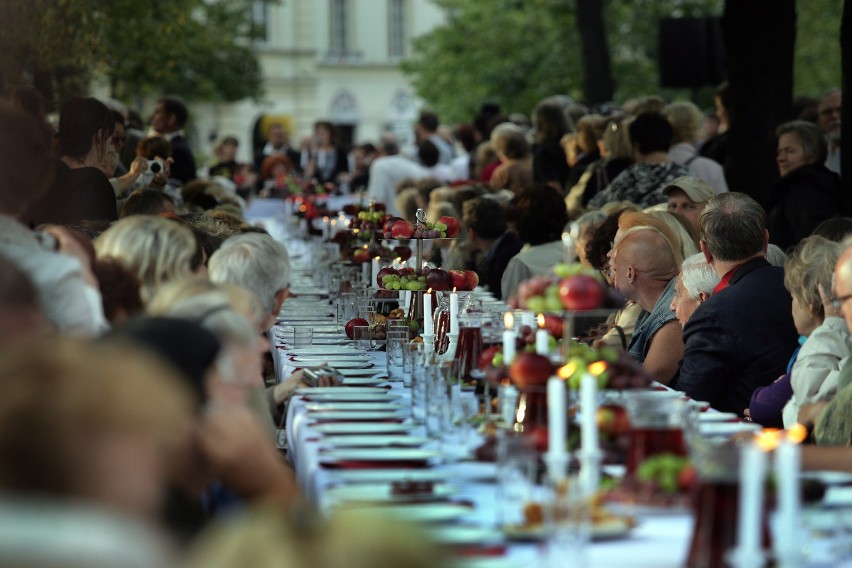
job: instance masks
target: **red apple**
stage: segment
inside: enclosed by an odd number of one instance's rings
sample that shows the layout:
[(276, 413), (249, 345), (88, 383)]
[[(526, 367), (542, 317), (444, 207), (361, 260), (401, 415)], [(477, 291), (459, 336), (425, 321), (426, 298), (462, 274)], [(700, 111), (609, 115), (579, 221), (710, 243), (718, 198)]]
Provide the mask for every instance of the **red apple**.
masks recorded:
[(399, 217), (392, 216), (385, 220), (382, 224), (382, 230), (385, 232), (390, 233), (394, 224), (398, 221), (402, 221), (403, 219)]
[(412, 251), (410, 247), (406, 246), (399, 246), (394, 249), (394, 254), (402, 260), (408, 260), (412, 255)]
[(550, 335), (557, 339), (561, 339), (563, 337), (564, 327), (564, 323), (562, 318), (554, 314), (544, 314), (544, 329), (546, 329)]
[(369, 322), (362, 318), (354, 318), (345, 323), (345, 330), (346, 336), (350, 339), (354, 339), (354, 327), (359, 326), (368, 326)]
[(517, 354), (509, 369), (509, 375), (513, 382), (520, 387), (531, 386), (541, 386), (545, 385), (553, 370), (550, 360), (545, 356), (534, 353), (521, 352)]
[(409, 277), (415, 275), (415, 269), (411, 267), (404, 267), (398, 270), (398, 274), (401, 276), (405, 276)]
[(596, 422), (601, 433), (613, 436), (619, 436), (628, 433), (630, 429), (630, 421), (626, 410), (623, 406), (613, 405), (601, 405), (596, 412)]
[(397, 275), (399, 274), (395, 268), (389, 267), (384, 267), (379, 270), (376, 277), (377, 285), (381, 288), (383, 283), (382, 280), (383, 276), (388, 275)]
[(498, 345), (492, 345), (482, 350), (482, 351), (478, 360), (478, 368), (483, 370), (491, 366), (494, 357), (497, 353), (502, 351), (502, 346)]
[(394, 238), (402, 238), (407, 239), (412, 237), (414, 233), (414, 225), (408, 221), (402, 220), (398, 220), (400, 221), (395, 221), (391, 227), (391, 233)]
[(696, 471), (693, 465), (687, 465), (678, 473), (678, 487), (680, 491), (686, 493), (690, 491), (695, 484), (697, 476)]
[(450, 270), (446, 272), (450, 275), (451, 284), (450, 282), (450, 289), (455, 288), (458, 290), (466, 290), (466, 278), (465, 271), (459, 270)]
[(360, 248), (355, 250), (352, 256), (353, 261), (358, 263), (362, 263), (369, 262), (372, 258), (368, 249), (364, 248)]
[(605, 291), (603, 286), (598, 280), (591, 276), (587, 275), (576, 275), (561, 280), (559, 286), (559, 292), (560, 298), (564, 307), (569, 310), (590, 310), (600, 308), (603, 304), (605, 296)]
[(444, 291), (450, 289), (451, 282), (451, 278), (448, 272), (441, 269), (431, 269), (426, 276), (426, 280), (425, 280), (427, 288), (430, 288), (435, 291)]
[(447, 226), (446, 235), (449, 239), (455, 237), (459, 234), (460, 230), (460, 225), (457, 219), (453, 217), (447, 216), (442, 216), (436, 222), (441, 223)]
[(375, 202), (374, 204), (373, 202), (373, 207), (374, 211), (385, 211), (387, 206), (383, 203), (379, 202)]
[(465, 271), (466, 279), (466, 284), (463, 290), (471, 291), (475, 289), (478, 285), (479, 281), (479, 277), (476, 272), (471, 270)]

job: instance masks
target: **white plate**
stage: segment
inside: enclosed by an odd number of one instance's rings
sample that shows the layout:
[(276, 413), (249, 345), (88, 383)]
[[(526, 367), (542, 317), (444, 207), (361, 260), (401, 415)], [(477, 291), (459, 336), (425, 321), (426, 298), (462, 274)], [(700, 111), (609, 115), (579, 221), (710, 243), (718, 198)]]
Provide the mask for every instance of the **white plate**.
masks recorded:
[(356, 392), (347, 392), (354, 389), (367, 388), (365, 387), (337, 387), (338, 392), (332, 393), (325, 393), (307, 394), (303, 397), (312, 402), (376, 402), (401, 399), (400, 395), (384, 393)]
[(355, 386), (370, 386), (382, 384), (389, 379), (385, 376), (383, 377), (352, 377), (344, 378), (342, 386), (346, 387)]
[(313, 412), (308, 413), (308, 418), (314, 422), (360, 421), (403, 420), (407, 414), (398, 410), (368, 411), (344, 411), (337, 411)]
[(325, 446), (330, 446), (338, 448), (349, 447), (418, 447), (422, 446), (430, 441), (427, 437), (400, 435), (367, 435), (363, 436), (355, 435), (350, 435), (346, 436), (327, 436), (321, 439), (321, 444)]
[(320, 461), (325, 462), (348, 461), (378, 462), (395, 461), (427, 461), (434, 458), (440, 457), (441, 453), (437, 450), (416, 448), (336, 448), (320, 455)]
[(307, 362), (320, 364), (328, 362), (331, 365), (337, 362), (353, 362), (362, 363), (366, 361), (371, 362), (370, 356), (362, 353), (338, 353), (326, 355), (306, 355), (297, 350), (295, 350), (292, 356), (294, 360), (301, 362)]
[(343, 389), (342, 387), (300, 387), (294, 390), (297, 395), (335, 394), (338, 394), (342, 392), (348, 394), (359, 393), (388, 394), (388, 389), (376, 387), (351, 387)]
[(459, 526), (446, 526), (435, 527), (429, 530), (429, 534), (432, 539), (444, 544), (457, 546), (462, 545), (477, 545), (498, 544), (504, 540), (504, 536), (499, 530), (488, 527), (457, 525)]
[(759, 424), (743, 422), (712, 422), (708, 423), (703, 423), (699, 424), (699, 431), (702, 436), (731, 436), (743, 432), (756, 431), (762, 429)]
[[(368, 358), (361, 361), (351, 361), (339, 360), (333, 362), (333, 367), (335, 370), (342, 369), (364, 369), (373, 367), (373, 364)], [(328, 362), (328, 361), (316, 359), (307, 359), (296, 357), (291, 362), (300, 367), (317, 367)]]
[(315, 356), (344, 355), (358, 355), (359, 353), (349, 346), (340, 345), (340, 346), (315, 347), (305, 348), (295, 348), (286, 350), (289, 356), (304, 356), (308, 357)]
[(339, 481), (347, 483), (388, 483), (396, 481), (427, 481), (440, 482), (446, 480), (447, 474), (438, 470), (430, 469), (372, 469), (356, 470), (339, 470), (332, 473), (333, 478)]
[(703, 423), (718, 422), (730, 422), (738, 420), (738, 415), (734, 413), (708, 411), (707, 412), (699, 413), (698, 416), (699, 422)]
[(799, 474), (802, 480), (813, 480), (818, 481), (826, 485), (839, 485), (852, 483), (852, 473), (837, 471), (804, 471)]
[(386, 371), (382, 371), (380, 367), (375, 367), (371, 369), (339, 369), (339, 374), (343, 377), (370, 377), (381, 374), (386, 376)]
[(395, 503), (416, 501), (420, 502), (446, 499), (457, 491), (454, 486), (443, 483), (434, 484), (431, 492), (427, 494), (411, 494), (393, 495), (392, 490), (393, 486), (390, 482), (384, 484), (365, 484), (347, 485), (329, 488), (325, 492), (325, 496), (335, 501), (341, 502), (378, 503)]
[[(369, 507), (359, 508), (360, 511), (367, 511), (378, 516), (392, 516), (412, 522), (425, 523), (432, 523), (452, 521), (473, 513), (473, 509), (463, 505), (452, 503), (423, 503), (411, 505), (406, 504), (378, 507)], [(350, 509), (356, 505), (349, 505)]]
[(398, 434), (411, 431), (415, 426), (409, 423), (383, 422), (340, 422), (338, 423), (332, 423), (318, 424), (311, 427), (312, 430), (318, 433), (326, 435), (369, 434)]
[(386, 402), (348, 402), (326, 403), (310, 403), (306, 405), (307, 411), (312, 412), (347, 411), (395, 411), (403, 409), (405, 405), (395, 402), (390, 401)]

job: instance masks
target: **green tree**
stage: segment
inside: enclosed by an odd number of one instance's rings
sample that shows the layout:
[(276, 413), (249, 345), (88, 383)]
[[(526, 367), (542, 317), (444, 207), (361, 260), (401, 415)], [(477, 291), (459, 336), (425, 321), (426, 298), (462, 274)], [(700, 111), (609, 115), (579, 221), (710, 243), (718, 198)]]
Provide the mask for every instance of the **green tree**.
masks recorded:
[(91, 78), (105, 78), (115, 98), (127, 99), (168, 92), (178, 94), (189, 100), (230, 101), (259, 96), (262, 84), (260, 68), (250, 45), (256, 31), (251, 21), (250, 0), (233, 0), (214, 2), (203, 0), (153, 0), (146, 2), (131, 0), (6, 0), (0, 3), (0, 15), (4, 22), (0, 36), (0, 69), (3, 73), (2, 87), (7, 90), (19, 84), (35, 82), (54, 108), (70, 95), (87, 92)]

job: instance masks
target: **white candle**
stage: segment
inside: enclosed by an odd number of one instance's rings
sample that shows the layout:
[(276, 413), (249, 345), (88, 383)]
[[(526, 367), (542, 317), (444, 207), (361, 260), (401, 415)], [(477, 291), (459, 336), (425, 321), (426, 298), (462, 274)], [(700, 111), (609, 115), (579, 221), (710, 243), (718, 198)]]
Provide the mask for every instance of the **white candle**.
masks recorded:
[(371, 267), (369, 263), (363, 262), (361, 266), (362, 270), (362, 281), (371, 286), (371, 281), (370, 277)]
[(764, 483), (767, 465), (767, 453), (755, 443), (751, 442), (744, 445), (740, 451), (739, 484), (739, 508), (737, 534), (737, 553), (742, 558), (750, 557), (757, 558), (762, 548), (761, 537)]
[(329, 217), (325, 216), (324, 216), (322, 220), (323, 228), (323, 235), (324, 239), (328, 240), (330, 235), (330, 228)]
[(580, 388), (581, 420), (581, 446), (582, 454), (587, 455), (597, 455), (599, 451), (599, 441), (596, 420), (598, 387), (597, 384), (597, 378), (586, 372), (581, 378)]
[(405, 317), (407, 318), (410, 305), (411, 297), (411, 291), (405, 290), (403, 293), (403, 305), (401, 306), (405, 313)]
[(434, 334), (432, 301), (431, 288), (423, 295), (423, 303), (424, 325), (423, 334), (433, 335)]
[(503, 360), (505, 365), (509, 365), (515, 357), (515, 340), (516, 338), (514, 330), (514, 316), (509, 312), (507, 312), (504, 317), (505, 329), (502, 336), (503, 352)]
[(554, 376), (549, 378), (547, 384), (548, 435), (548, 453), (551, 458), (563, 458), (566, 453), (566, 426), (567, 422), (566, 395), (566, 385), (564, 380)]
[(455, 288), (454, 288), (450, 295), (450, 305), (449, 318), (450, 322), (449, 329), (449, 334), (459, 334), (459, 328), (458, 314), (459, 308), (459, 298)]
[(798, 538), (797, 523), (800, 516), (800, 495), (799, 484), (800, 462), (800, 450), (799, 445), (788, 439), (783, 439), (776, 449), (774, 465), (778, 499), (777, 520), (777, 535), (774, 540), (777, 557), (782, 560), (796, 553)]
[(543, 328), (544, 324), (544, 318), (543, 314), (538, 314), (537, 321), (539, 327), (535, 336), (535, 346), (537, 354), (547, 356), (549, 353), (549, 333)]
[(371, 283), (376, 283), (378, 274), (381, 268), (380, 263), (381, 258), (379, 256), (375, 256), (372, 261)]
[(501, 407), (501, 412), (503, 420), (506, 424), (510, 425), (514, 424), (515, 412), (517, 404), (519, 393), (516, 387), (512, 383), (504, 386), (502, 390)]

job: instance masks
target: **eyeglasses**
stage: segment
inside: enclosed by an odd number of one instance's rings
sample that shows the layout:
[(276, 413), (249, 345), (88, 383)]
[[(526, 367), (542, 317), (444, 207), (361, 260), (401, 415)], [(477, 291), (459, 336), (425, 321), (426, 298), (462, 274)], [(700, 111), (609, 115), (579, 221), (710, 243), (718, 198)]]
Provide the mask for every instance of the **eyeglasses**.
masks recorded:
[(837, 297), (831, 299), (831, 305), (835, 310), (839, 311), (844, 303), (850, 299), (852, 299), (852, 294), (848, 294), (843, 296)]

